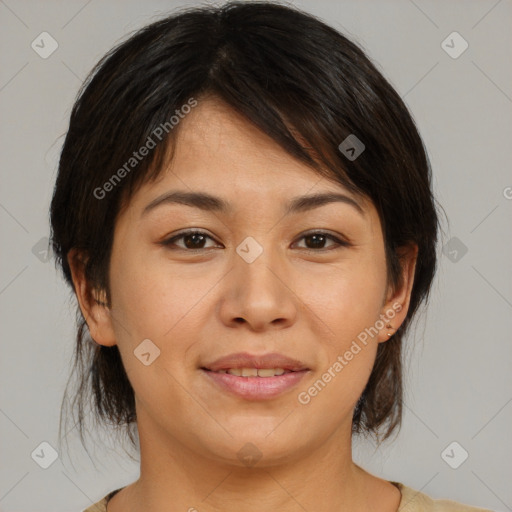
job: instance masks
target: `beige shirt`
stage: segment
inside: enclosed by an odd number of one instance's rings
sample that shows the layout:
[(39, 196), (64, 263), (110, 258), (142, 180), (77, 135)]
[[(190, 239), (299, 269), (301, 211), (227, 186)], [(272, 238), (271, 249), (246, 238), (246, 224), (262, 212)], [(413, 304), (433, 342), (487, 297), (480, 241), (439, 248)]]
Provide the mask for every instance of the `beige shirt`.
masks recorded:
[[(491, 510), (464, 505), (450, 500), (435, 500), (420, 492), (406, 486), (400, 483), (392, 482), (400, 490), (402, 497), (397, 512), (493, 512)], [(112, 498), (119, 489), (110, 493), (97, 503), (86, 509), (84, 512), (107, 512), (107, 501)]]

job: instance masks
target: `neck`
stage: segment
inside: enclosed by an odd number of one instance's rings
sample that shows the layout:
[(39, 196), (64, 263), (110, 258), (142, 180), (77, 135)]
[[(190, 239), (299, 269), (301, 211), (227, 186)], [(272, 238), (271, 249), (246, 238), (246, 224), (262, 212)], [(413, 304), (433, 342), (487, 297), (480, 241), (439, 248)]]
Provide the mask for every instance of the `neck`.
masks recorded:
[[(376, 478), (359, 468), (352, 460), (350, 428), (342, 428), (319, 446), (312, 447), (310, 451), (297, 454), (285, 461), (268, 460), (264, 457), (251, 467), (241, 466), (238, 460), (219, 460), (210, 454), (204, 454), (199, 450), (193, 450), (172, 438), (142, 416), (138, 418), (141, 460), (140, 478), (112, 499), (108, 508), (109, 512), (125, 511), (172, 512), (177, 511), (200, 512), (238, 512), (242, 509), (246, 512), (258, 512), (263, 509), (293, 512), (304, 510), (314, 510), (318, 512), (354, 512), (373, 509), (371, 504), (380, 497), (389, 501), (391, 484)], [(399, 491), (395, 487), (393, 503), (387, 508), (378, 509), (396, 511), (399, 500)]]

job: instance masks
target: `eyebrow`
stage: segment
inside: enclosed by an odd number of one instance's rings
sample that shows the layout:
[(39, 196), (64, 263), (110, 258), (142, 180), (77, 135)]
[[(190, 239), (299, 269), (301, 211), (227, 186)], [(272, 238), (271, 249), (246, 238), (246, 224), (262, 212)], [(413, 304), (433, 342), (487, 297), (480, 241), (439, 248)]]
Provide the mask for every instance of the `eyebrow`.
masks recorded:
[[(211, 211), (226, 214), (231, 213), (233, 209), (231, 205), (222, 198), (206, 193), (198, 192), (172, 191), (164, 194), (156, 198), (147, 205), (142, 212), (142, 216), (160, 206), (168, 204), (181, 204), (207, 211)], [(354, 199), (346, 195), (340, 193), (326, 192), (292, 198), (285, 208), (285, 215), (306, 211), (336, 202), (340, 202), (351, 206), (364, 216), (365, 212), (361, 205)]]

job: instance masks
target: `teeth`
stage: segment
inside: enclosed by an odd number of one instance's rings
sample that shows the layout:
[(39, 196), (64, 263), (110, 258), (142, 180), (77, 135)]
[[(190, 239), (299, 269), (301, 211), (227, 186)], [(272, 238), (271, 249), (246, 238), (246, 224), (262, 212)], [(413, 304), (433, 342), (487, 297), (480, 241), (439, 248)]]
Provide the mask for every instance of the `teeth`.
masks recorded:
[(268, 377), (277, 376), (281, 375), (285, 373), (285, 370), (281, 368), (276, 368), (278, 369), (258, 369), (257, 373), (259, 377)]
[(245, 368), (236, 368), (238, 369), (219, 370), (218, 373), (228, 373), (232, 375), (244, 377), (270, 377), (279, 376), (290, 371), (279, 368), (267, 369)]
[(258, 376), (258, 369), (254, 368), (245, 368), (241, 369), (241, 376), (244, 377), (254, 377)]

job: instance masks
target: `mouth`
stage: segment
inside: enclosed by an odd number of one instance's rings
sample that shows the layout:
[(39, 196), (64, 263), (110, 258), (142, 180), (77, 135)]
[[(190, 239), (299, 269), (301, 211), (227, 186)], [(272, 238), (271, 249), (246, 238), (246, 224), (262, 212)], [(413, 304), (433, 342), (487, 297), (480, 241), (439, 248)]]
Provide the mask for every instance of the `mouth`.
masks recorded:
[(200, 368), (205, 377), (220, 390), (247, 400), (265, 400), (275, 398), (294, 388), (310, 370), (310, 369), (301, 362), (279, 354), (268, 354), (255, 356), (245, 353), (239, 353), (224, 357)]
[[(202, 372), (209, 381), (220, 391), (251, 401), (267, 400), (275, 398), (289, 391), (296, 386), (310, 370), (294, 371), (285, 371), (282, 369), (254, 369), (256, 368), (233, 369), (226, 371), (213, 371), (201, 368)], [(251, 373), (264, 371), (266, 376), (242, 376), (231, 372), (240, 372), (248, 369)], [(277, 371), (284, 371), (279, 375), (274, 372)]]
[[(281, 371), (285, 372), (300, 371), (309, 369), (303, 362), (278, 353), (271, 353), (256, 355), (243, 352), (236, 353), (221, 357), (210, 363), (206, 364), (201, 368), (215, 372), (224, 371), (228, 372), (237, 371), (245, 371), (245, 375), (235, 373), (235, 375), (251, 377), (258, 376), (253, 371), (266, 370), (274, 370), (276, 373)], [(264, 377), (263, 372), (260, 376)]]
[[(292, 370), (288, 370), (281, 368), (230, 368), (228, 369), (222, 369), (217, 371), (216, 373), (220, 373), (234, 375), (238, 377), (245, 377), (243, 378), (256, 377), (267, 378), (284, 375), (283, 374), (292, 372)], [(205, 368), (202, 368), (207, 371), (212, 371)]]

